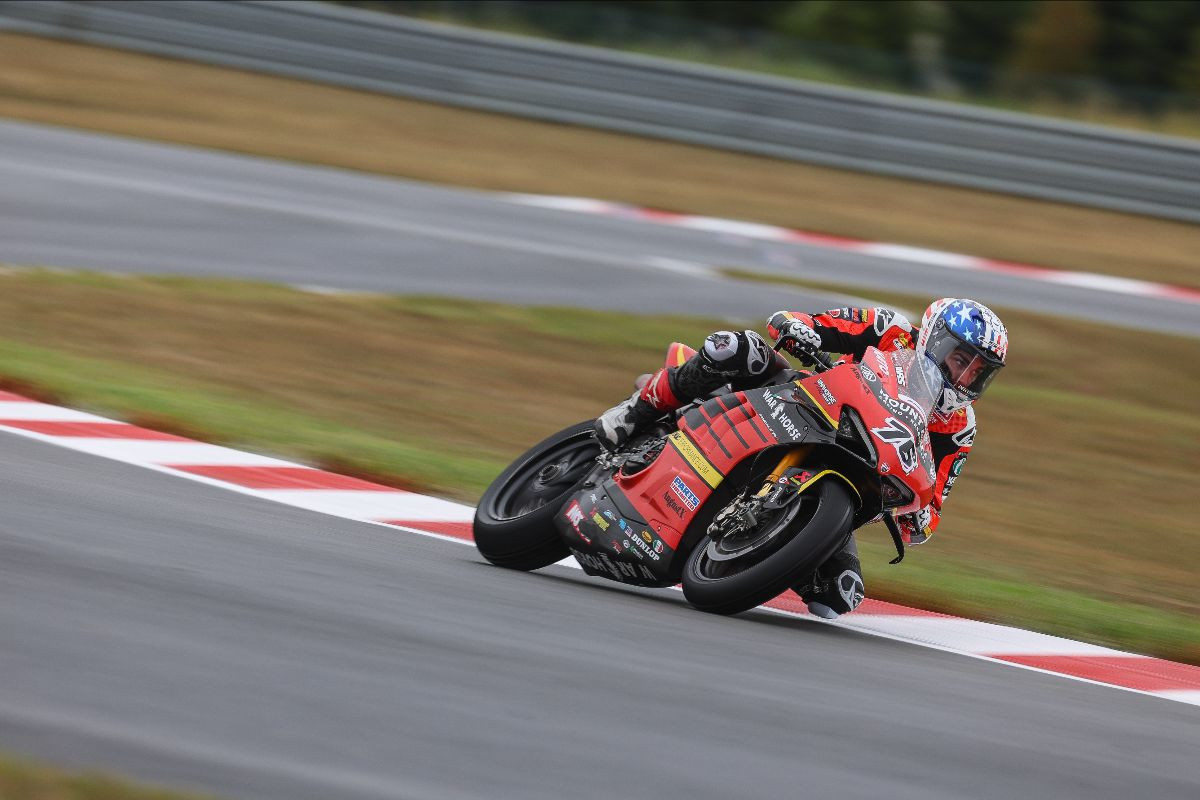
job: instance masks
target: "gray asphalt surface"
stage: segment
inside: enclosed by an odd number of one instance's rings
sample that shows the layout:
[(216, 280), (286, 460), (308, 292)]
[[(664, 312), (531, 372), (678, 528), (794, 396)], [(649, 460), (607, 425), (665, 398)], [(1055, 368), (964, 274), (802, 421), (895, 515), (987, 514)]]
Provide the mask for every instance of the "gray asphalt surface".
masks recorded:
[(690, 611), (676, 592), (631, 590), (558, 567), (530, 575), (491, 568), (466, 546), (327, 517), (0, 433), (0, 747), (71, 766), (99, 766), (148, 780), (240, 798), (432, 798), (758, 798), (803, 797), (942, 799), (1031, 797), (1168, 800), (1200, 797), (1200, 715), (1195, 707), (962, 657), (758, 611), (727, 620)]
[(1160, 331), (1200, 336), (1200, 305), (1145, 298), (795, 245), (517, 205), (490, 194), (13, 122), (0, 122), (0, 261), (144, 273), (226, 276), (353, 290), (446, 295), (521, 303), (554, 304), (648, 312), (678, 311), (730, 317), (759, 323), (778, 308), (822, 310), (847, 298), (713, 277), (707, 268), (730, 266), (856, 287), (975, 297), (998, 307), (1011, 306)]

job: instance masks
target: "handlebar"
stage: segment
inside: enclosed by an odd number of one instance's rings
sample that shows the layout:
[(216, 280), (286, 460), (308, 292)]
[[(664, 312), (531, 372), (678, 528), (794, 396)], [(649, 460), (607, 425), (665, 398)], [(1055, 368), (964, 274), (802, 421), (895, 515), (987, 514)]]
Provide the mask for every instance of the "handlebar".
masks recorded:
[[(834, 365), (828, 355), (822, 351), (815, 352), (806, 354), (814, 363), (817, 372), (823, 372), (831, 369)], [(783, 347), (789, 337), (785, 336), (780, 339), (774, 346), (774, 351), (779, 352)]]

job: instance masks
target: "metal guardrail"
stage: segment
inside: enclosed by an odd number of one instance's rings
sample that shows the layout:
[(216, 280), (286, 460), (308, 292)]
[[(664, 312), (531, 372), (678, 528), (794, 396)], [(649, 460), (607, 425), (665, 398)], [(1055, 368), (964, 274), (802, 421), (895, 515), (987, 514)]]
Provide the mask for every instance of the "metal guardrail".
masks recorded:
[(871, 92), (837, 88), (527, 38), (457, 28), (402, 17), (311, 2), (244, 0), (89, 0), (0, 0), (0, 29), (46, 35), (231, 66), (461, 106), (650, 136), (791, 160), (1003, 192), (1193, 222), (1200, 222), (1200, 143)]

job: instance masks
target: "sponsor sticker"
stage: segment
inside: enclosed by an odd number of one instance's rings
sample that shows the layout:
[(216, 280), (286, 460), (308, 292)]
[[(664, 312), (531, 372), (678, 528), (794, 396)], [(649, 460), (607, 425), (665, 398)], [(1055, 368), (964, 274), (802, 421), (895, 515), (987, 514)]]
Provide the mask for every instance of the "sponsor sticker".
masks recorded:
[[(784, 406), (779, 396), (770, 391), (765, 391), (762, 396), (764, 402), (770, 410), (770, 419), (776, 422), (793, 441), (803, 439), (804, 431), (800, 429), (785, 412)], [(772, 433), (776, 432), (772, 429)]]
[(683, 458), (710, 487), (714, 488), (722, 481), (724, 476), (717, 470), (682, 431), (676, 431), (666, 438), (668, 439)]
[(820, 393), (824, 402), (829, 405), (836, 405), (836, 400), (834, 396), (823, 381), (824, 380), (818, 378), (816, 382)]
[(584, 514), (578, 502), (574, 501), (566, 510), (565, 515), (568, 521), (577, 532), (579, 528), (579, 524), (584, 520)]
[(880, 351), (876, 350), (874, 353), (875, 360), (880, 374), (886, 377), (890, 375), (891, 364), (886, 356)]
[(610, 524), (598, 513), (593, 513), (592, 518), (593, 522), (602, 530), (607, 530)]
[(699, 504), (699, 498), (686, 484), (680, 476), (676, 476), (672, 481), (671, 487), (672, 491), (683, 503), (690, 510), (695, 510)]

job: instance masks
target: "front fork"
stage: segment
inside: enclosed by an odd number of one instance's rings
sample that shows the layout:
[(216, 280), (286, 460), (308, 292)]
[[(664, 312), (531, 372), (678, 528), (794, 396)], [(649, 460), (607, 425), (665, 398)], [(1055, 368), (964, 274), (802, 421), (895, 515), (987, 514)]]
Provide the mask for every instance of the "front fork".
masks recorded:
[(767, 496), (775, 485), (788, 469), (798, 466), (808, 454), (809, 447), (802, 447), (790, 450), (784, 455), (776, 466), (764, 480), (763, 485), (755, 496), (762, 498)]
[[(716, 515), (707, 532), (709, 537), (716, 541), (729, 534), (737, 534), (752, 529), (758, 525), (758, 515), (765, 509), (774, 509), (782, 507), (791, 498), (787, 496), (786, 487), (779, 484), (780, 479), (790, 470), (800, 464), (808, 454), (809, 447), (801, 447), (787, 451), (765, 479), (761, 487), (753, 496), (739, 497), (724, 508)], [(778, 490), (773, 497), (771, 493)]]

